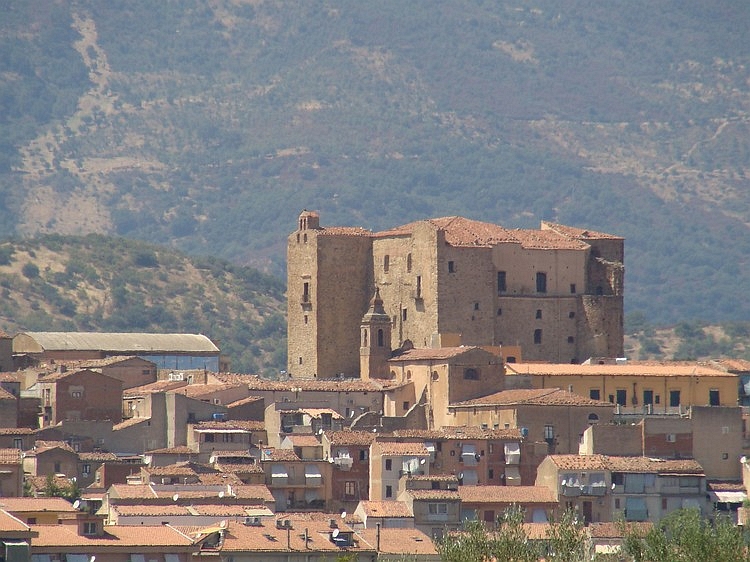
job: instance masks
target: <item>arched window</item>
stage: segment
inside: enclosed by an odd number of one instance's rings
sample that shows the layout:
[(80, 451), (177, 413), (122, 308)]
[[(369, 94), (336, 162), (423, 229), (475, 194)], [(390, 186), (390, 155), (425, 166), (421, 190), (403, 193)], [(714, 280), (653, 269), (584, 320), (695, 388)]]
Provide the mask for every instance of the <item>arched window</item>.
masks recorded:
[(469, 380), (479, 380), (480, 376), (479, 377), (479, 372), (477, 369), (471, 368), (466, 368), (464, 371), (464, 379)]
[(368, 345), (368, 334), (367, 329), (364, 329), (362, 333), (362, 347), (367, 347)]
[(382, 329), (379, 329), (377, 335), (377, 343), (379, 347), (383, 347), (384, 345), (384, 333)]

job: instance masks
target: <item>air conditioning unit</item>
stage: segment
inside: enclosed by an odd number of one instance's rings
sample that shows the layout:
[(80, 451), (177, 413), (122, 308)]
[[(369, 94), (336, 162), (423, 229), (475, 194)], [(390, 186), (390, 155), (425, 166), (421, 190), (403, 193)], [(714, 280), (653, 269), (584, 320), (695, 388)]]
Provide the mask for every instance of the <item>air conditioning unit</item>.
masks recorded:
[(251, 517), (247, 516), (249, 517), (245, 517), (243, 522), (245, 526), (262, 526), (261, 519), (262, 518), (255, 516), (256, 517)]

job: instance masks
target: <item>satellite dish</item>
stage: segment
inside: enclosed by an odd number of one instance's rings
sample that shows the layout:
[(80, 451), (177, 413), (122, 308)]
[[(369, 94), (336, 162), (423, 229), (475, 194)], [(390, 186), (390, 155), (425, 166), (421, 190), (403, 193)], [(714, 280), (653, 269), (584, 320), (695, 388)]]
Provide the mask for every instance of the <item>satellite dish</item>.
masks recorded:
[(220, 528), (223, 529), (227, 527), (227, 522), (226, 520), (222, 520), (219, 525)]
[(747, 457), (743, 455), (740, 459), (740, 461), (743, 465), (744, 464), (747, 462)]
[(337, 538), (339, 534), (339, 529), (334, 529), (332, 532), (332, 537)]
[(334, 459), (333, 457), (329, 457), (328, 462), (332, 464), (336, 461)]
[(616, 486), (614, 482), (613, 482), (611, 486), (612, 490), (614, 490)]
[(80, 500), (75, 500), (75, 502), (73, 504), (74, 509), (78, 509), (79, 508), (81, 503)]
[(321, 435), (323, 434), (323, 430), (324, 429), (320, 428), (317, 433), (319, 434), (317, 435)]
[(89, 558), (89, 562), (95, 562), (96, 558), (96, 557), (97, 556), (93, 555)]
[(173, 501), (175, 501), (176, 502), (179, 498), (179, 494), (175, 493), (172, 497)]
[(564, 478), (561, 482), (562, 487), (563, 486), (566, 486), (567, 482), (566, 478), (565, 480)]
[(219, 498), (223, 498), (225, 496), (225, 492), (223, 490), (218, 492), (218, 496)]
[(426, 460), (427, 459), (423, 458), (420, 460), (420, 464), (423, 465), (425, 464)]
[(347, 512), (346, 511), (342, 511), (341, 516), (342, 519), (345, 519), (347, 514)]

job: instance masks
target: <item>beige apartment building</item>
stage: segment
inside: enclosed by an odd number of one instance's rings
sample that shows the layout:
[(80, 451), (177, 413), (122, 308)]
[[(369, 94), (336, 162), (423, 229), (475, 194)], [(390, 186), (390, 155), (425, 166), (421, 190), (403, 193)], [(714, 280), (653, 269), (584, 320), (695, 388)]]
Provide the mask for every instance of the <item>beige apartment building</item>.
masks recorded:
[[(376, 233), (357, 227), (321, 227), (319, 213), (304, 211), (300, 216), (297, 230), (288, 238), (288, 373), (295, 378), (331, 378), (339, 375), (358, 376), (363, 355), (409, 347), (478, 346), (521, 346), (525, 360), (561, 363), (579, 362), (593, 356), (621, 357), (623, 350), (623, 273), (624, 240), (616, 236), (543, 222), (539, 230), (512, 229), (456, 216), (424, 220)], [(382, 311), (371, 308), (376, 288), (382, 301)], [(365, 325), (376, 329), (365, 337)]]

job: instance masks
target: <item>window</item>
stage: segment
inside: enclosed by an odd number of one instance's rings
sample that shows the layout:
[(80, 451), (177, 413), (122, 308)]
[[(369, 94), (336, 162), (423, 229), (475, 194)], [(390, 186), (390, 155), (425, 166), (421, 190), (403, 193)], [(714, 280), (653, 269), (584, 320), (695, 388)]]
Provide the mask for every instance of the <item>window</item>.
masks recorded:
[(86, 475), (90, 475), (91, 465), (87, 463), (82, 465), (82, 469), (81, 470), (82, 474)]
[(480, 376), (478, 370), (473, 368), (468, 368), (464, 369), (464, 379), (469, 380), (479, 380)]
[(624, 389), (617, 389), (616, 392), (616, 403), (621, 406), (625, 406), (627, 403), (627, 391)]
[(654, 397), (653, 390), (644, 390), (643, 393), (643, 403), (646, 405), (653, 404), (654, 402)]
[(498, 308), (497, 311), (497, 316), (502, 316), (502, 308)]
[(55, 462), (54, 465), (54, 472), (56, 473), (60, 473), (61, 471), (61, 463), (59, 462)]
[(475, 301), (473, 307), (475, 311), (478, 311), (480, 308), (480, 303)]
[(208, 433), (205, 434), (204, 442), (214, 442), (214, 434)]
[(506, 271), (497, 271), (497, 288), (498, 294), (502, 293), (507, 291), (506, 278)]
[(620, 509), (620, 500), (619, 498), (615, 498), (615, 509)]
[(571, 319), (575, 318), (575, 313), (574, 311), (570, 311), (568, 316), (569, 316), (570, 320)]
[(588, 415), (588, 421), (589, 425), (594, 425), (598, 423), (599, 422), (599, 418), (597, 414), (593, 413), (592, 413)]
[(83, 534), (86, 535), (95, 535), (97, 531), (95, 522), (84, 522), (83, 525)]
[(590, 389), (589, 393), (590, 395), (590, 399), (595, 400), (600, 400), (600, 389), (596, 388), (597, 389)]
[(542, 310), (537, 308), (535, 318), (538, 319), (542, 319)]
[(553, 441), (555, 436), (554, 431), (554, 426), (552, 425), (545, 425), (544, 428), (544, 437), (545, 441), (549, 442)]
[(404, 401), (402, 405), (403, 406), (403, 410), (406, 411), (409, 409), (410, 403), (409, 401)]
[(570, 292), (571, 294), (575, 294), (576, 292), (576, 285), (575, 283), (571, 283), (570, 286)]
[(537, 328), (534, 332), (534, 337), (533, 335), (534, 340), (534, 344), (541, 344), (542, 342), (542, 330)]
[(572, 344), (576, 341), (575, 340), (574, 336), (569, 336), (567, 338), (567, 342), (570, 344)]
[(393, 486), (387, 485), (385, 489), (385, 494), (386, 498), (390, 498), (393, 496), (392, 487)]
[(364, 461), (368, 460), (367, 453), (369, 452), (365, 449), (360, 449), (359, 454), (359, 459), (360, 461)]
[(76, 399), (80, 399), (82, 396), (82, 392), (80, 391), (72, 391), (71, 394), (72, 398)]
[(488, 472), (488, 479), (491, 480), (494, 478), (494, 469), (489, 469)]
[(720, 399), (719, 390), (717, 389), (710, 389), (709, 392), (709, 405), (714, 406), (719, 406), (720, 404)]
[(13, 441), (13, 448), (19, 449), (23, 449), (23, 439), (21, 438), (14, 438)]
[(234, 441), (233, 436), (234, 438), (233, 434), (224, 433), (223, 435), (222, 433), (223, 442), (227, 443), (228, 442), (232, 442)]
[(386, 459), (385, 462), (385, 470), (387, 471), (391, 471), (392, 469), (392, 459)]
[(666, 497), (662, 497), (661, 500), (661, 506), (662, 510), (667, 510), (668, 506), (668, 500)]
[(356, 499), (356, 481), (346, 481), (344, 487), (344, 494), (346, 499)]
[(725, 452), (723, 453), (722, 454), (722, 460), (728, 460), (729, 456), (729, 454)]
[(309, 288), (309, 282), (304, 282), (303, 285), (302, 303), (307, 303), (310, 301)]
[(383, 271), (386, 273), (390, 272), (389, 271), (389, 263), (390, 259), (389, 255), (385, 255), (383, 259)]
[(418, 275), (417, 277), (416, 275), (416, 282), (415, 297), (418, 298), (422, 298), (422, 277)]
[(368, 333), (367, 329), (363, 329), (362, 334), (362, 347), (367, 347), (368, 345)]
[(676, 442), (676, 434), (672, 433), (666, 435), (666, 441), (672, 443)]
[(672, 407), (679, 407), (680, 405), (680, 391), (678, 390), (670, 390), (669, 393), (669, 406)]
[(408, 309), (404, 308), (402, 310), (402, 321), (405, 322), (407, 321), (407, 310)]
[(428, 510), (430, 515), (438, 515), (438, 514), (442, 515), (447, 514), (447, 503), (429, 503), (428, 506)]
[(149, 369), (143, 369), (142, 371), (142, 375), (149, 375), (151, 374), (151, 370)]
[(35, 517), (30, 517), (28, 518), (27, 519), (27, 524), (31, 525), (32, 524), (36, 524), (37, 522), (37, 518)]
[(448, 261), (448, 272), (451, 273), (455, 273), (455, 266), (454, 261)]
[(382, 329), (379, 329), (377, 335), (377, 341), (378, 347), (383, 347), (384, 345), (384, 333)]
[(539, 293), (547, 293), (547, 277), (546, 273), (542, 272), (536, 272), (536, 291)]
[(308, 315), (304, 315), (304, 324), (308, 324)]
[(407, 258), (406, 262), (407, 272), (409, 272), (410, 273), (412, 269), (412, 255), (410, 252), (408, 255), (407, 253)]
[(301, 366), (303, 363), (303, 358), (300, 356), (298, 359), (298, 362)]

